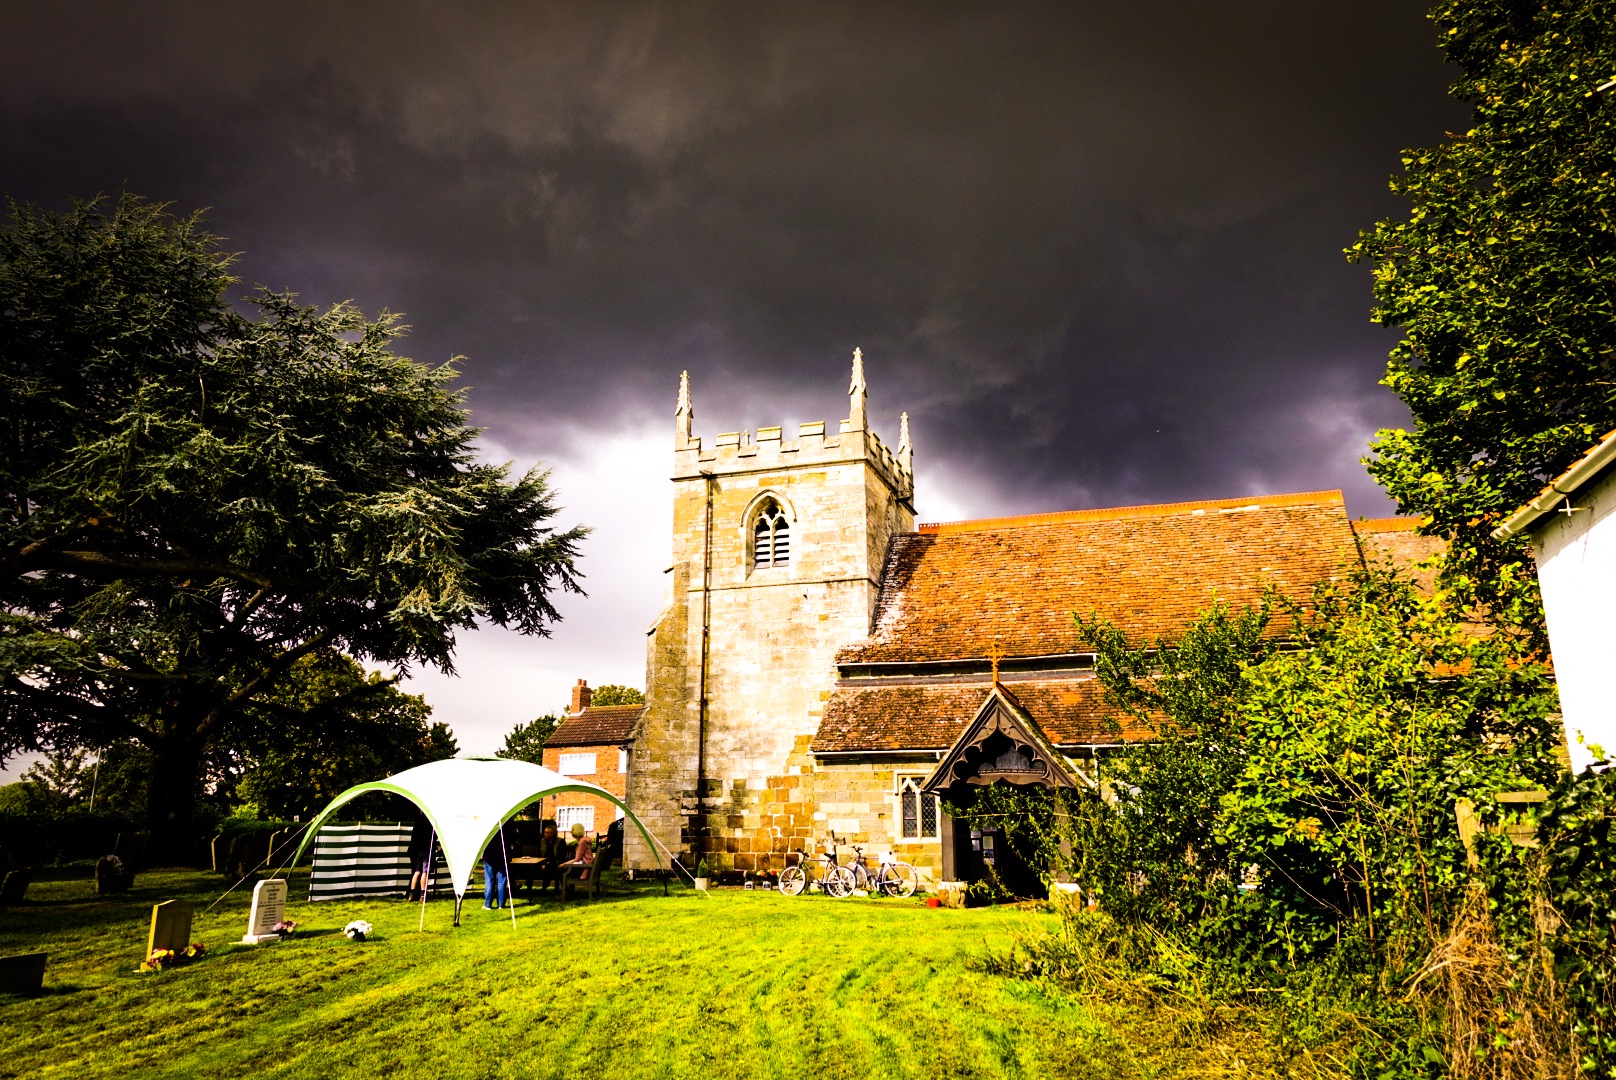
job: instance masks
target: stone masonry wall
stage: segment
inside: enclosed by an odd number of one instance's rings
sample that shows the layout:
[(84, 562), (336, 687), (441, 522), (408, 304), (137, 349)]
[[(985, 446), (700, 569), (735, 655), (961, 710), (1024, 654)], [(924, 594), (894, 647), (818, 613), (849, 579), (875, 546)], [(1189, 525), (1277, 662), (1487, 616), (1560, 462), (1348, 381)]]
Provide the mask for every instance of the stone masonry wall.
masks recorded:
[[(779, 428), (721, 436), (710, 451), (693, 438), (676, 447), (672, 595), (648, 642), (647, 709), (636, 738), (629, 788), (631, 805), (664, 844), (679, 854), (704, 850), (714, 869), (766, 869), (757, 861), (811, 826), (813, 810), (797, 795), (812, 767), (807, 752), (834, 680), (836, 651), (869, 634), (881, 569), (893, 532), (913, 530), (909, 470), (872, 433), (851, 429), (826, 437), (821, 424), (805, 424), (797, 441), (782, 442)], [(780, 502), (791, 526), (791, 557), (786, 566), (753, 568), (750, 557), (751, 525), (764, 498)], [(706, 722), (703, 740), (700, 678), (705, 614), (707, 650)], [(653, 866), (641, 841), (627, 846), (628, 866)]]

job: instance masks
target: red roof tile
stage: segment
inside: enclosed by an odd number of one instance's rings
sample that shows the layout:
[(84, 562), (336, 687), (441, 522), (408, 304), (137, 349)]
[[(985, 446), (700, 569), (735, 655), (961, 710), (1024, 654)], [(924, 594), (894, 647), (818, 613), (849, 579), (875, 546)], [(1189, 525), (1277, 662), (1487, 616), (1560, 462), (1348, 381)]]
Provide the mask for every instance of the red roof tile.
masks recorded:
[(1431, 588), (1436, 573), (1429, 569), (1413, 570), (1413, 564), (1443, 553), (1448, 545), (1442, 538), (1417, 533), (1419, 519), (1411, 517), (1356, 520), (1352, 525), (1365, 558), (1369, 562), (1390, 561), (1406, 572), (1413, 572), (1417, 581), (1425, 588)]
[(620, 745), (632, 740), (636, 724), (645, 711), (645, 704), (591, 707), (565, 718), (544, 744), (548, 747), (597, 746)]
[[(815, 753), (908, 750), (945, 750), (952, 746), (974, 717), (992, 687), (985, 678), (981, 682), (920, 685), (856, 687), (840, 686), (833, 690), (811, 748)], [(1043, 678), (1011, 681), (1005, 686), (1055, 745), (1106, 744), (1149, 738), (1148, 730), (1104, 705), (1102, 684), (1092, 677), (1066, 679)]]
[(1317, 582), (1343, 574), (1360, 559), (1340, 491), (1094, 511), (925, 527), (919, 533), (896, 536), (885, 566), (872, 636), (841, 651), (838, 663), (903, 663), (985, 656), (995, 643), (1013, 658), (1091, 651), (1073, 624), (1072, 614), (1098, 612), (1138, 642), (1179, 632), (1217, 598), (1237, 608), (1258, 601), (1267, 585), (1295, 598), (1305, 597)]

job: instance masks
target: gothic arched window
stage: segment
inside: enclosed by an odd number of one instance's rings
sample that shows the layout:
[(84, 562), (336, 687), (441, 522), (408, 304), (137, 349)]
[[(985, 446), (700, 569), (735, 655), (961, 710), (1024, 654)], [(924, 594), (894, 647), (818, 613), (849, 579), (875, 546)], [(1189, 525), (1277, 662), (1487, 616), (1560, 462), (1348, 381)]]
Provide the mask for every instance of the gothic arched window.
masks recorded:
[(786, 516), (778, 503), (771, 500), (761, 506), (753, 526), (752, 539), (752, 564), (754, 569), (786, 565), (789, 561), (790, 551), (789, 525)]

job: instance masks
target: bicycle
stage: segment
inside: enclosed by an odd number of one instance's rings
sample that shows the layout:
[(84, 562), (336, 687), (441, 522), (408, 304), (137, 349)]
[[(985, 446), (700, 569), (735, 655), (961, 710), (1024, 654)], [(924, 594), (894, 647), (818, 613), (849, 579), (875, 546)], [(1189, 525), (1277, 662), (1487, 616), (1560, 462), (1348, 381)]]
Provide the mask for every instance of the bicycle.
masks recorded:
[(892, 898), (906, 898), (914, 894), (918, 881), (918, 876), (912, 866), (896, 859), (892, 852), (883, 852), (878, 857), (879, 863), (877, 873), (872, 876), (865, 866), (865, 856), (861, 847), (854, 846), (855, 857), (851, 865), (855, 878), (855, 888), (881, 892)]
[[(852, 892), (854, 885), (854, 874), (850, 868), (838, 865), (835, 846), (832, 842), (818, 861), (822, 866), (817, 879), (821, 890), (834, 898), (844, 898)], [(817, 860), (812, 860), (806, 851), (798, 851), (799, 860), (796, 865), (787, 867), (781, 872), (778, 886), (782, 894), (792, 896), (800, 895), (809, 883), (809, 871)]]

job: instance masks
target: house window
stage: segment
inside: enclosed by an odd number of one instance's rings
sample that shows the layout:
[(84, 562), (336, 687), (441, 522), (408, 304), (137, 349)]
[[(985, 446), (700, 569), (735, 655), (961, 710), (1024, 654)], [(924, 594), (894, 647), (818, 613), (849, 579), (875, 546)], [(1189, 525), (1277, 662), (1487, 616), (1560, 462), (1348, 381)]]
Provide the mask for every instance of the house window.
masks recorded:
[(592, 775), (596, 773), (596, 753), (564, 753), (559, 756), (557, 772), (567, 776)]
[(927, 774), (910, 774), (897, 776), (897, 792), (899, 804), (899, 835), (901, 839), (932, 839), (938, 837), (939, 799), (935, 796), (925, 794), (919, 789)]
[(594, 831), (594, 806), (557, 806), (555, 817), (558, 832), (564, 836), (568, 834), (573, 824), (582, 823), (586, 831)]
[(629, 767), (629, 751), (625, 749), (620, 748), (618, 752), (618, 770), (619, 774), (627, 774)]
[(764, 503), (759, 512), (753, 527), (753, 568), (784, 566), (789, 562), (790, 548), (789, 525), (782, 509), (778, 503), (771, 500)]

